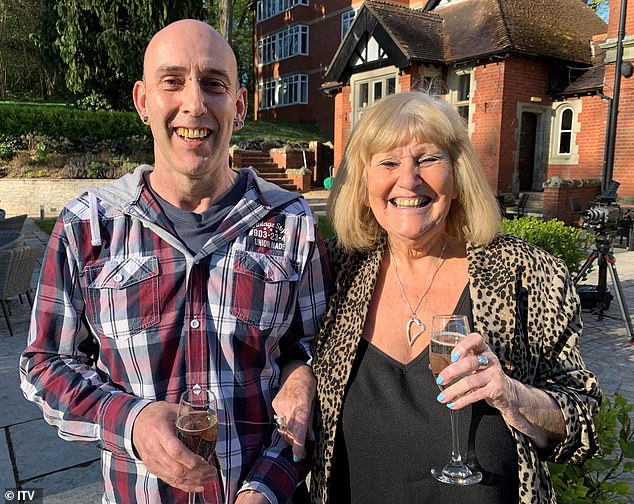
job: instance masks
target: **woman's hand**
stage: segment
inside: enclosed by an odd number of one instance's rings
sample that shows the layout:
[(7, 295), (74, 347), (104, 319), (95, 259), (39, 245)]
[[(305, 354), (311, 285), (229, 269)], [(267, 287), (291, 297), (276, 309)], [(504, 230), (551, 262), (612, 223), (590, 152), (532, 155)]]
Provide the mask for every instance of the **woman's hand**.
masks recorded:
[[(438, 375), (438, 384), (450, 384), (438, 397), (438, 401), (453, 409), (461, 409), (482, 399), (500, 411), (507, 425), (529, 436), (539, 448), (546, 448), (565, 437), (566, 431), (562, 412), (554, 399), (543, 391), (510, 378), (505, 374), (495, 353), (491, 351), (483, 337), (477, 333), (471, 333), (456, 346), (452, 354), (452, 363)], [(452, 383), (459, 376), (464, 376), (459, 381)]]
[(283, 370), (280, 390), (272, 402), (280, 435), (293, 447), (293, 456), (295, 463), (305, 458), (305, 442), (308, 434), (313, 439), (312, 428), (313, 404), (316, 392), (316, 381), (310, 367), (302, 362), (298, 361), (286, 365)]

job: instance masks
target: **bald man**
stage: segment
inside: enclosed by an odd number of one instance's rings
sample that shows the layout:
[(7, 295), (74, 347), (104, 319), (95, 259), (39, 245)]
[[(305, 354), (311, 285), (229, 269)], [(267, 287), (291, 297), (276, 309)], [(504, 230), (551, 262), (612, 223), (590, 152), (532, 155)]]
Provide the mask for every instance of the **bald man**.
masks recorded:
[[(314, 387), (310, 365), (312, 341), (324, 312), (330, 279), (322, 241), (309, 208), (299, 196), (259, 179), (251, 170), (233, 171), (229, 165), (229, 144), (232, 133), (245, 125), (246, 91), (239, 86), (235, 56), (226, 41), (206, 23), (183, 19), (168, 26), (155, 35), (145, 51), (143, 80), (134, 84), (133, 99), (141, 120), (151, 128), (154, 144), (155, 166), (143, 165), (112, 184), (87, 192), (65, 206), (52, 233), (43, 264), (26, 348), (20, 363), (23, 394), (42, 408), (46, 420), (57, 427), (61, 437), (97, 446), (102, 452), (105, 502), (130, 503), (187, 502), (187, 492), (203, 492), (208, 502), (216, 502), (221, 488), (224, 503), (287, 503), (306, 470), (302, 461)], [(184, 447), (175, 433), (178, 399), (186, 387), (210, 387), (218, 399), (219, 428), (216, 456), (221, 485), (216, 468)], [(275, 428), (274, 415), (284, 419), (286, 429)]]

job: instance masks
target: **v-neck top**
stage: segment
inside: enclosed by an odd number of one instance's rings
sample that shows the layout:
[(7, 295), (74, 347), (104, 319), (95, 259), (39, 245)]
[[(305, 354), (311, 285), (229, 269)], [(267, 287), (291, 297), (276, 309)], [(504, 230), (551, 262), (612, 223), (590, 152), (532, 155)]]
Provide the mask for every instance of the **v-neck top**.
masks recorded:
[[(478, 503), (495, 504), (511, 504), (518, 501), (518, 481), (516, 443), (499, 412), (482, 401), (460, 410), (458, 417), (462, 458), (483, 472), (483, 480), (478, 484), (464, 487), (437, 482), (430, 473), (431, 468), (441, 469), (451, 458), (451, 430), (449, 408), (435, 400), (439, 391), (429, 367), (428, 348), (407, 364), (397, 361), (361, 337), (345, 396), (336, 435), (329, 502), (333, 504), (405, 504), (409, 503), (440, 504)], [(472, 311), (468, 286), (464, 290), (454, 312), (467, 316), (472, 327)]]

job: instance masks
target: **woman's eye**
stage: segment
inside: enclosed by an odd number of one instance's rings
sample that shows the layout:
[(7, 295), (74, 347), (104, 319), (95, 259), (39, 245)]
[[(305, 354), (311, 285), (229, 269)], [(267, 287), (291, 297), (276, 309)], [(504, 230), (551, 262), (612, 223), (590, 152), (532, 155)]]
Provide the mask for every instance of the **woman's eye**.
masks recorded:
[(419, 159), (418, 159), (417, 163), (420, 165), (428, 164), (432, 163), (437, 162), (440, 158), (436, 156), (426, 156)]
[(396, 161), (392, 161), (386, 160), (385, 161), (381, 161), (379, 164), (380, 166), (388, 168), (393, 168), (398, 166), (398, 164)]

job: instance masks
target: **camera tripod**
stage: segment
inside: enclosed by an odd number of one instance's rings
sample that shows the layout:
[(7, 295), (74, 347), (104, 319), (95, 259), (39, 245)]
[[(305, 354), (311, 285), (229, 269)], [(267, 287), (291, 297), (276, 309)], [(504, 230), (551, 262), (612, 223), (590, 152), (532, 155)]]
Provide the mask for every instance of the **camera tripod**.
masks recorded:
[(634, 331), (622, 288), (615, 265), (616, 260), (612, 252), (612, 238), (600, 230), (595, 237), (595, 247), (577, 275), (574, 280), (574, 284), (577, 285), (594, 261), (598, 259), (598, 269), (597, 304), (594, 312), (598, 315), (599, 320), (603, 320), (603, 313), (606, 308), (607, 269), (609, 269), (616, 296), (620, 309), (622, 318), (625, 323), (630, 342), (634, 344)]

